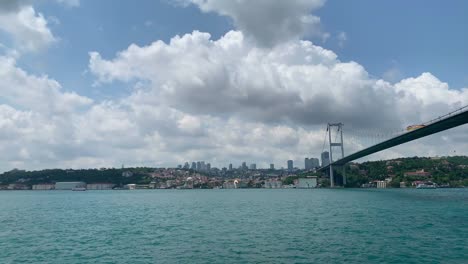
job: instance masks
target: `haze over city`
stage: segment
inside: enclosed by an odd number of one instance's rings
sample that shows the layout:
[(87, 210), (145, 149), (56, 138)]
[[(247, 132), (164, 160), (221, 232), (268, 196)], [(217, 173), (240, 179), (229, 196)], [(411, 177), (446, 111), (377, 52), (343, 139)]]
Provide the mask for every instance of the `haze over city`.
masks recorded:
[[(241, 166), (242, 162), (266, 169), (273, 163), (278, 168), (287, 166), (286, 161), (291, 160), (301, 168), (305, 157), (320, 158), (327, 122), (344, 122), (344, 147), (348, 154), (370, 144), (362, 139), (346, 137), (353, 131), (372, 131), (377, 134), (403, 130), (408, 126), (422, 123), (468, 104), (468, 38), (465, 33), (468, 22), (466, 1), (393, 1), (385, 3), (367, 0), (357, 1), (296, 0), (292, 1), (251, 1), (177, 0), (125, 2), (64, 0), (47, 1), (7, 0), (0, 3), (0, 169), (91, 168), (132, 166), (172, 167), (194, 161), (205, 161), (216, 167)], [(468, 155), (466, 128), (460, 127), (375, 154), (365, 158), (373, 160), (417, 156)]]

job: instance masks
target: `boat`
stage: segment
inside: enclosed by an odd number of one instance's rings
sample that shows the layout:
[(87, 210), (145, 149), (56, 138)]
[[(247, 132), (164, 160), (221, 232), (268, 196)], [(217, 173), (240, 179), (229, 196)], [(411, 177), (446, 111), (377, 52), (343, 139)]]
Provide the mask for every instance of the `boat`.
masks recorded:
[(436, 184), (432, 183), (421, 183), (417, 185), (416, 188), (419, 189), (435, 189), (437, 188)]
[(86, 191), (87, 189), (83, 187), (76, 187), (71, 189), (73, 190), (71, 191)]

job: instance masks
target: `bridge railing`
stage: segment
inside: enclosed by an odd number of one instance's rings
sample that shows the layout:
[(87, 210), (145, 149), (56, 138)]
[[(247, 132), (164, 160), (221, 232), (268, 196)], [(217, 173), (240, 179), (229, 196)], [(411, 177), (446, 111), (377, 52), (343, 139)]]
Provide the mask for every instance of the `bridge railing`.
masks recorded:
[(449, 117), (455, 114), (462, 113), (460, 112), (468, 111), (468, 105), (467, 105), (460, 108), (446, 114), (433, 119), (422, 124), (423, 125), (429, 125), (433, 123), (437, 122), (441, 120)]

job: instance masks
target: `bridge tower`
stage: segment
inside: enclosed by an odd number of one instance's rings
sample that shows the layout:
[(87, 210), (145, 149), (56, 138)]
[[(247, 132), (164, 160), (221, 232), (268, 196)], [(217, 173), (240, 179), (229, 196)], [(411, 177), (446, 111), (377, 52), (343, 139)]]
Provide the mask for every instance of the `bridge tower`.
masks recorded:
[[(330, 187), (334, 187), (334, 180), (332, 164), (333, 162), (333, 147), (340, 147), (341, 149), (341, 158), (344, 158), (343, 136), (343, 129), (342, 131), (343, 124), (341, 123), (328, 123), (327, 130), (329, 134), (329, 157), (330, 167), (329, 165), (330, 171)], [(340, 137), (340, 141), (338, 142), (333, 142), (332, 139), (332, 134), (331, 130), (335, 127), (337, 128), (337, 133), (339, 133)], [(343, 185), (347, 184), (346, 183), (346, 180), (344, 172), (344, 165), (343, 168)], [(337, 140), (337, 138), (334, 139)]]

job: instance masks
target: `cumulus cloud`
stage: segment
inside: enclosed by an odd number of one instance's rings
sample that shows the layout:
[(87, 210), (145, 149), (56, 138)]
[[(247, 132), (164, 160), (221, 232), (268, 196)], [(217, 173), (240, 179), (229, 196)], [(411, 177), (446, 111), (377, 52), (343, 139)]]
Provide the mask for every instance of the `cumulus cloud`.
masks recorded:
[(4, 31), (11, 35), (15, 43), (16, 48), (23, 51), (33, 51), (33, 52), (41, 50), (48, 46), (56, 40), (48, 26), (47, 21), (41, 13), (37, 13), (32, 6), (26, 5), (21, 5), (21, 2), (15, 1), (7, 1), (7, 4), (2, 4), (0, 10), (5, 10), (0, 13), (0, 30)]
[[(47, 76), (33, 75), (18, 67), (13, 57), (0, 57), (0, 154), (0, 169), (7, 170), (16, 167), (31, 169), (52, 167), (75, 168), (119, 166), (123, 163), (129, 166), (170, 166), (192, 160), (206, 160), (217, 166), (225, 166), (231, 162), (238, 166), (242, 161), (255, 162), (264, 167), (272, 162), (281, 168), (289, 158), (301, 163), (304, 157), (318, 157), (321, 151), (327, 122), (345, 122), (345, 152), (350, 153), (367, 145), (362, 139), (351, 140), (348, 133), (353, 129), (372, 131), (402, 130), (408, 125), (422, 122), (468, 103), (468, 89), (454, 90), (429, 72), (393, 83), (374, 78), (358, 62), (341, 62), (334, 52), (300, 39), (307, 31), (319, 26), (319, 20), (309, 14), (323, 5), (323, 1), (276, 1), (270, 6), (271, 1), (228, 1), (192, 0), (205, 12), (215, 12), (232, 18), (238, 30), (229, 31), (219, 39), (212, 39), (210, 34), (197, 31), (172, 38), (170, 42), (156, 41), (146, 46), (133, 44), (110, 58), (105, 58), (97, 51), (90, 52), (89, 70), (95, 77), (100, 89), (109, 89), (115, 81), (134, 87), (130, 95), (108, 100), (96, 101), (63, 88), (57, 81)], [(468, 144), (455, 142), (467, 142), (465, 133), (460, 128), (381, 153), (374, 157), (381, 158), (402, 156), (447, 154), (447, 145), (456, 145), (458, 153), (466, 154)], [(21, 13), (32, 21), (43, 20), (33, 28), (42, 28), (42, 35), (53, 38), (42, 15), (26, 4), (14, 0), (0, 4), (0, 20), (8, 16), (21, 25), (17, 16)], [(24, 49), (37, 50), (51, 42), (44, 41), (40, 44), (26, 45)], [(31, 32), (20, 36), (42, 40)], [(17, 28), (8, 28), (13, 36)]]
[(315, 37), (319, 37), (319, 39), (326, 40), (328, 34), (322, 31), (320, 27), (320, 18), (311, 14), (311, 12), (323, 6), (326, 0), (295, 0), (291, 1), (275, 0), (258, 0), (254, 1), (238, 0), (184, 0), (182, 1), (195, 4), (204, 12), (214, 12), (232, 19), (236, 27), (244, 33), (249, 38), (253, 39), (259, 44), (263, 46), (271, 46), (307, 35)]
[[(153, 122), (162, 124), (159, 129), (160, 136), (172, 130), (178, 137), (189, 135), (192, 131), (193, 141), (184, 146), (174, 141), (171, 145), (179, 151), (191, 149), (208, 156), (210, 152), (219, 159), (221, 152), (232, 158), (240, 158), (242, 153), (265, 161), (267, 156), (276, 161), (287, 156), (297, 157), (296, 153), (320, 152), (324, 132), (319, 130), (328, 122), (344, 122), (347, 128), (377, 131), (402, 130), (408, 125), (425, 121), (468, 103), (468, 89), (453, 90), (430, 73), (424, 73), (417, 77), (405, 79), (395, 84), (371, 77), (362, 66), (354, 62), (341, 62), (333, 52), (314, 45), (308, 41), (297, 41), (285, 43), (271, 48), (260, 48), (246, 40), (242, 32), (233, 30), (217, 40), (212, 40), (209, 34), (195, 31), (193, 33), (174, 37), (168, 44), (160, 41), (141, 47), (133, 44), (108, 61), (95, 51), (90, 53), (90, 70), (101, 84), (117, 81), (126, 82), (142, 81), (146, 86), (138, 88), (130, 97), (132, 104), (172, 108), (177, 123), (171, 126), (160, 120)], [(360, 149), (366, 142), (348, 142), (347, 153)], [(406, 154), (418, 152), (404, 149)]]
[[(395, 107), (395, 92), (388, 83), (372, 80), (362, 66), (354, 62), (344, 63), (337, 60), (336, 54), (306, 41), (289, 42), (270, 49), (259, 48), (244, 39), (243, 34), (238, 31), (231, 31), (219, 40), (212, 41), (209, 34), (195, 31), (191, 34), (173, 38), (168, 45), (160, 41), (145, 47), (132, 45), (126, 50), (121, 52), (112, 60), (105, 60), (96, 52), (90, 53), (90, 69), (98, 78), (100, 82), (140, 80), (151, 81), (151, 95), (144, 98), (156, 98), (167, 103), (172, 107), (195, 114), (232, 115), (255, 121), (271, 123), (287, 123), (305, 125), (323, 124), (329, 121), (340, 121), (366, 124), (377, 119), (383, 119), (391, 126), (400, 120), (390, 111), (381, 110), (386, 105), (388, 110)], [(381, 112), (380, 117), (376, 117), (375, 112)]]

